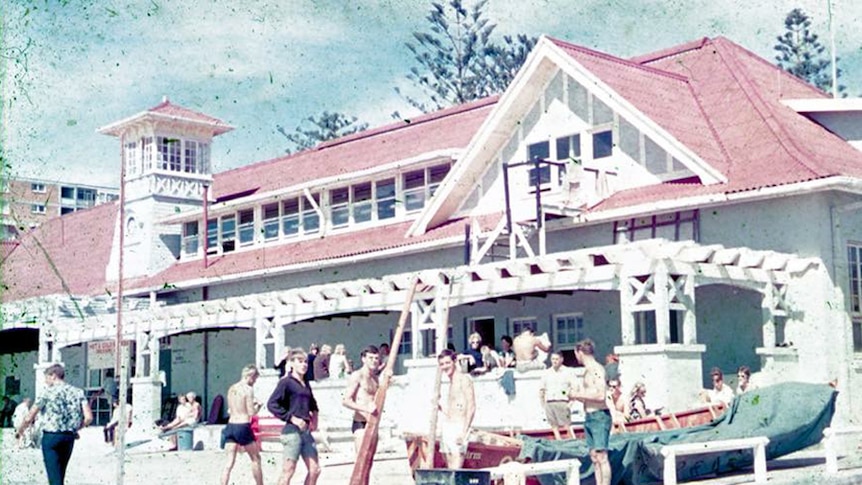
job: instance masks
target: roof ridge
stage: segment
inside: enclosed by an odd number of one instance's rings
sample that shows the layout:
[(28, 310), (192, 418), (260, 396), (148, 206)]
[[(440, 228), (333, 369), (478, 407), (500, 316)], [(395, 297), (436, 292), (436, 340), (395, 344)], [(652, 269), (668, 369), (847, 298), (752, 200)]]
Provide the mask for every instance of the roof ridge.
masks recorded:
[(547, 37), (551, 42), (560, 47), (576, 50), (582, 53), (637, 69), (645, 71), (682, 82), (688, 82), (688, 78), (680, 74), (667, 71), (650, 66), (646, 66), (629, 60), (598, 51), (589, 48), (550, 37)]
[(816, 176), (823, 175), (807, 164), (805, 159), (815, 159), (811, 154), (797, 145), (781, 124), (776, 122), (776, 116), (769, 104), (761, 95), (759, 89), (753, 86), (751, 79), (747, 76), (747, 71), (741, 61), (737, 59), (735, 50), (743, 49), (728, 39), (720, 37), (712, 41), (720, 58), (728, 67), (730, 74), (742, 90), (754, 109), (775, 137), (779, 145), (798, 163)]
[[(742, 52), (749, 58), (759, 63), (772, 68), (778, 67), (776, 65), (769, 62), (764, 58), (749, 50), (743, 46), (735, 42), (724, 36), (718, 36), (711, 42), (721, 42), (729, 44), (736, 50)], [(809, 89), (813, 94), (817, 94), (824, 98), (830, 98), (832, 97), (815, 86), (793, 75), (781, 68), (778, 68), (779, 73), (782, 77), (802, 86)]]
[(341, 145), (350, 142), (400, 130), (432, 121), (482, 108), (498, 101), (500, 95), (494, 95), (470, 102), (429, 113), (423, 114), (407, 122), (396, 122), (338, 138), (301, 151), (250, 164), (213, 174), (214, 177), (219, 177), (225, 174), (233, 174), (270, 164), (284, 162), (294, 158), (298, 158), (309, 153)]
[(449, 107), (429, 113), (424, 113), (413, 119), (406, 118), (401, 121), (358, 132), (331, 140), (323, 142), (310, 150), (320, 150), (336, 146), (364, 138), (375, 136), (379, 134), (395, 131), (408, 127), (436, 120), (442, 118), (481, 108), (494, 103), (499, 99), (499, 95), (492, 95), (465, 103)]
[(663, 58), (670, 57), (701, 48), (710, 41), (709, 37), (704, 36), (704, 37), (678, 45), (652, 52), (632, 57), (630, 61), (643, 65), (643, 64), (655, 61)]

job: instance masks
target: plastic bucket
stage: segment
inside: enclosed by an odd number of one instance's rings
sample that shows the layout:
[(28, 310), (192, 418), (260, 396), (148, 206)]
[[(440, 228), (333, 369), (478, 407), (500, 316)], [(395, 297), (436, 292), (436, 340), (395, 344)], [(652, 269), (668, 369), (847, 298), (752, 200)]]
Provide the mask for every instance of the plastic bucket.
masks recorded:
[(177, 446), (178, 450), (184, 451), (193, 450), (193, 430), (189, 429), (182, 429), (177, 431), (176, 435), (177, 437)]

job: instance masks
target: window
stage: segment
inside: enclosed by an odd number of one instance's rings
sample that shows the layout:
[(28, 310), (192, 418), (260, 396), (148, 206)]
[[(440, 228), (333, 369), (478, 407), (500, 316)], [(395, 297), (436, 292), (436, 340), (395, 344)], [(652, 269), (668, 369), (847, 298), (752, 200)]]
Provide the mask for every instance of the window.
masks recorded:
[(220, 235), (222, 252), (229, 252), (235, 250), (236, 230), (236, 217), (232, 215), (221, 217), (221, 233)]
[(404, 197), (406, 210), (409, 212), (418, 210), (425, 206), (425, 175), (424, 170), (418, 170), (405, 173), (403, 177)]
[(31, 213), (36, 214), (46, 214), (46, 206), (43, 204), (32, 204), (31, 207)]
[(76, 198), (79, 206), (83, 205), (84, 206), (91, 207), (95, 204), (96, 196), (96, 191), (93, 189), (88, 189), (78, 188)]
[(137, 148), (137, 141), (127, 142), (125, 148), (126, 176), (131, 176), (136, 175), (139, 169), (139, 164)]
[(520, 317), (518, 318), (512, 318), (510, 321), (512, 328), (512, 335), (516, 336), (523, 332), (525, 329), (530, 328), (534, 333), (537, 332), (537, 319), (534, 317)]
[(550, 158), (550, 143), (546, 141), (541, 142), (528, 145), (528, 160), (532, 161), (536, 158), (546, 160)]
[(153, 165), (153, 157), (154, 159), (153, 150), (153, 137), (144, 137), (141, 139), (142, 153), (143, 171), (148, 171), (152, 169)]
[(75, 191), (74, 187), (61, 187), (61, 198), (64, 199), (74, 199), (75, 197)]
[(850, 311), (852, 323), (853, 343), (854, 352), (862, 352), (862, 245), (850, 244), (848, 248), (849, 287), (850, 303)]
[(75, 212), (75, 209), (76, 208), (63, 206), (60, 210), (60, 214), (63, 215)]
[(239, 216), (239, 225), (238, 229), (239, 235), (239, 241), (240, 245), (247, 245), (254, 242), (254, 213), (253, 209), (239, 211), (238, 218)]
[(574, 349), (576, 343), (583, 339), (583, 329), (584, 325), (582, 313), (573, 313), (572, 314), (556, 315), (554, 318), (553, 340), (554, 344), (553, 347), (560, 350), (569, 349)]
[(613, 143), (613, 132), (610, 130), (593, 133), (592, 137), (593, 141), (593, 159), (597, 159), (609, 157), (612, 155)]
[(156, 137), (156, 141), (158, 150), (157, 169), (166, 170), (177, 172), (181, 171), (181, 147), (182, 143), (179, 139), (164, 137)]
[[(398, 355), (412, 355), (412, 330), (408, 328), (405, 328), (402, 335), (402, 338), (399, 344), (398, 351)], [(394, 334), (393, 330), (389, 330), (389, 342), (393, 341)], [(381, 355), (381, 359), (385, 358), (385, 356)]]
[(199, 173), (198, 160), (198, 144), (194, 141), (185, 141), (184, 148), (183, 171), (187, 173)]
[(300, 219), (299, 204), (299, 198), (292, 198), (282, 202), (282, 233), (287, 237), (295, 235), (299, 233), (299, 223)]
[[(436, 354), (436, 329), (425, 329), (421, 330), (422, 346), (422, 352), (425, 357), (434, 357)], [(451, 326), (447, 328), (447, 343), (453, 342), (453, 329)]]
[(634, 313), (635, 327), (635, 344), (652, 344), (657, 343), (656, 324), (655, 315), (653, 311), (643, 311)]
[(262, 212), (262, 228), (264, 240), (268, 241), (276, 239), (279, 237), (279, 203), (271, 203), (263, 206), (261, 210)]
[(370, 181), (366, 183), (358, 184), (351, 187), (352, 193), (352, 201), (353, 223), (369, 222), (372, 218), (372, 185)]
[(207, 221), (207, 254), (214, 254), (218, 252), (218, 219), (211, 219)]
[(407, 172), (402, 176), (404, 204), (407, 212), (411, 212), (419, 210), (424, 207), (426, 202), (434, 193), (439, 185), (448, 173), (451, 165), (447, 164), (437, 165), (429, 168)]
[(199, 242), (199, 226), (197, 221), (185, 223), (183, 227), (183, 254), (192, 256), (198, 254)]
[(330, 212), (331, 222), (333, 227), (343, 227), (349, 224), (350, 220), (350, 207), (349, 186), (330, 190)]
[(32, 192), (39, 193), (45, 193), (46, 191), (46, 187), (44, 183), (31, 183), (31, 188)]
[(551, 183), (551, 167), (548, 165), (541, 165), (538, 169), (534, 167), (529, 169), (528, 173), (529, 175), (529, 185), (532, 187), (536, 187), (541, 185), (545, 185)]
[(302, 216), (302, 227), (305, 234), (318, 233), (320, 226), (320, 218), (315, 205), (319, 208), (320, 202), (320, 194), (311, 194), (314, 201), (313, 205), (306, 196), (302, 198), (302, 205), (303, 209)]
[(566, 160), (570, 158), (580, 159), (581, 155), (580, 135), (578, 134), (568, 136), (559, 138), (556, 141), (556, 160)]
[(614, 222), (614, 234), (615, 244), (655, 238), (662, 238), (675, 241), (686, 240), (699, 241), (699, 210), (693, 210), (628, 219)]
[(394, 179), (386, 179), (375, 183), (377, 215), (378, 220), (394, 218), (396, 214), (396, 192)]

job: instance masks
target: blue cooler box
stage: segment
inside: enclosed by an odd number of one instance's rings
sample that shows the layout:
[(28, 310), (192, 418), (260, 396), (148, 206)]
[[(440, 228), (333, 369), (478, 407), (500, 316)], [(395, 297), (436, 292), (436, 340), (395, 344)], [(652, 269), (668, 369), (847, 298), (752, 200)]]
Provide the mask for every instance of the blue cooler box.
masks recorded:
[(491, 485), (490, 471), (461, 469), (417, 469), (414, 476), (416, 485)]

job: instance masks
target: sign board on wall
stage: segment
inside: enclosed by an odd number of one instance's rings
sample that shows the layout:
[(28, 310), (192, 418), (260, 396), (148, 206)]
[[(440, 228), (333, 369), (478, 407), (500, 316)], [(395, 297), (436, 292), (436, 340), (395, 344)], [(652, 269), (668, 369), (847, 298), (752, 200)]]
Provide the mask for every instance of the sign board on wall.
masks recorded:
[[(87, 353), (87, 365), (89, 369), (102, 369), (115, 367), (115, 341), (111, 340), (88, 342)], [(123, 347), (127, 354), (129, 342), (124, 340)]]

